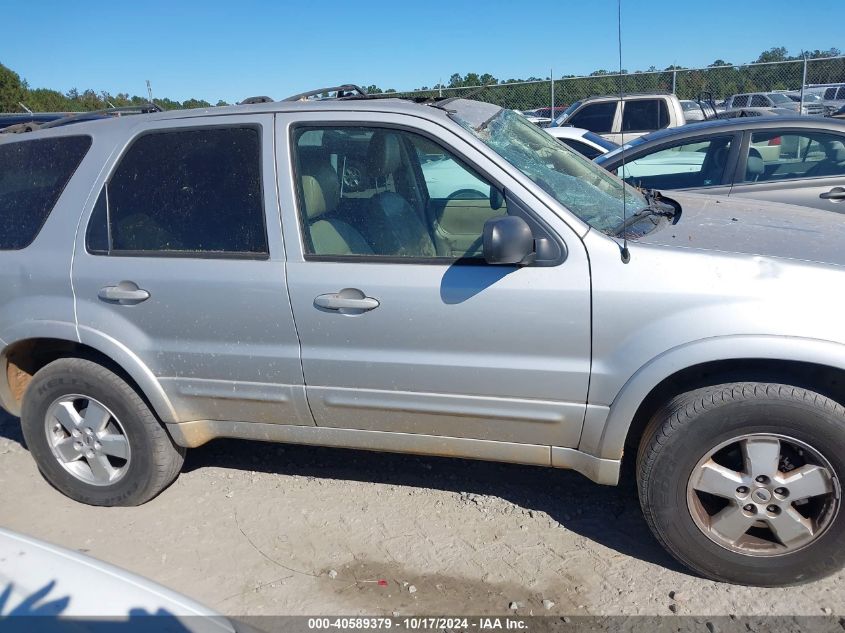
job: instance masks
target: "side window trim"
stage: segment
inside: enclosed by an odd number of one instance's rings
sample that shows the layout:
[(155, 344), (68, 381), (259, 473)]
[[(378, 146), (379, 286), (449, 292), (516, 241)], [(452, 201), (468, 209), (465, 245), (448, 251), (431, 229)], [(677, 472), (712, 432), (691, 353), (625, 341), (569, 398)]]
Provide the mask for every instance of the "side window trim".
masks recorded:
[(291, 176), (294, 186), (296, 218), (303, 258), (307, 261), (344, 263), (405, 264), (446, 265), (467, 265), (490, 266), (481, 258), (427, 257), (402, 257), (379, 255), (321, 255), (309, 253), (307, 248), (308, 234), (303, 225), (303, 209), (301, 209), (301, 193), (298, 175), (300, 167), (296, 143), (297, 131), (304, 128), (321, 129), (329, 127), (360, 127), (401, 131), (419, 135), (444, 149), (500, 191), (504, 197), (515, 201), (515, 207), (521, 215), (528, 214), (526, 220), (532, 228), (536, 227), (546, 234), (538, 237), (551, 240), (560, 250), (561, 255), (553, 261), (535, 263), (530, 266), (556, 266), (566, 261), (567, 249), (565, 242), (548, 224), (545, 220), (516, 198), (495, 178), (454, 146), (445, 144), (443, 140), (423, 129), (398, 123), (366, 120), (328, 119), (297, 121), (288, 126), (288, 148), (290, 159)]
[[(87, 220), (85, 234), (85, 250), (87, 254), (95, 256), (120, 257), (195, 259), (270, 260), (264, 175), (261, 168), (265, 150), (263, 136), (263, 124), (257, 121), (231, 123), (230, 122), (144, 128), (130, 137), (116, 157), (111, 162), (108, 173), (101, 187)], [(261, 214), (264, 237), (264, 252), (152, 250), (112, 249), (111, 221), (108, 194), (109, 185), (126, 157), (138, 141), (146, 136), (163, 133), (171, 133), (197, 131), (213, 129), (233, 129), (236, 128), (252, 128), (258, 132), (259, 199), (261, 207)], [(89, 239), (91, 224), (95, 217), (97, 203), (103, 194), (105, 198), (105, 215), (109, 252), (90, 248)]]

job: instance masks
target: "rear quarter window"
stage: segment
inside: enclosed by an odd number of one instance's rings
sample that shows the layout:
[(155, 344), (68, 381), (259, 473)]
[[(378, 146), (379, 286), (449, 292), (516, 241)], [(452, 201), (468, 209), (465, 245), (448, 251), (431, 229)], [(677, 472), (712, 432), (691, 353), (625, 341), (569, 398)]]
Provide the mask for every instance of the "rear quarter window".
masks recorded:
[(26, 140), (0, 145), (0, 250), (17, 250), (25, 248), (34, 241), (67, 184), (91, 146), (91, 138), (87, 136), (67, 136), (46, 139)]

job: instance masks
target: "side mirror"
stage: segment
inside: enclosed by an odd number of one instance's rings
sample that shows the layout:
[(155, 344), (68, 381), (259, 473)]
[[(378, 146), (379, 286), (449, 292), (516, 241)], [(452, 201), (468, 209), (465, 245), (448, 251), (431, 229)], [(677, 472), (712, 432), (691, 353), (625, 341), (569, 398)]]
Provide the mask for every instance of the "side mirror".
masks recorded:
[(483, 255), (487, 263), (503, 265), (523, 265), (531, 263), (535, 257), (535, 248), (534, 237), (528, 224), (519, 216), (502, 216), (489, 219), (485, 222), (483, 230)]

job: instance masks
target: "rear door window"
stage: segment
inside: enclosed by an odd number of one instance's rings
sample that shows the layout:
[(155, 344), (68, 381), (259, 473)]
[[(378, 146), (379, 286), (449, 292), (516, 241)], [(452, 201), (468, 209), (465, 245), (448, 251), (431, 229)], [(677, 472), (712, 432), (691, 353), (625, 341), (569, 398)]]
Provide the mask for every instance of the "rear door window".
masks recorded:
[(744, 107), (748, 106), (749, 96), (747, 95), (737, 95), (732, 99), (731, 103), (731, 107), (735, 108), (740, 107)]
[(617, 105), (616, 101), (605, 102), (586, 105), (573, 116), (566, 123), (575, 127), (586, 129), (599, 134), (612, 132)]
[(16, 250), (24, 248), (33, 242), (67, 184), (91, 146), (91, 138), (87, 136), (68, 136), (44, 139), (28, 140), (0, 145), (0, 250)]
[(664, 99), (640, 99), (626, 102), (623, 110), (622, 132), (647, 132), (665, 128), (669, 123), (668, 110)]
[(745, 182), (771, 182), (820, 177), (845, 176), (845, 136), (824, 132), (809, 131), (804, 132), (796, 131), (765, 130), (753, 132), (746, 159), (746, 167)]
[(768, 107), (772, 105), (766, 97), (762, 95), (752, 95), (750, 103), (750, 107)]
[(259, 130), (253, 127), (216, 127), (203, 129), (152, 132), (139, 137), (124, 155), (98, 199), (88, 227), (87, 246), (90, 252), (101, 254), (148, 254), (250, 256), (265, 256), (268, 252), (261, 182), (260, 158), (261, 148)]

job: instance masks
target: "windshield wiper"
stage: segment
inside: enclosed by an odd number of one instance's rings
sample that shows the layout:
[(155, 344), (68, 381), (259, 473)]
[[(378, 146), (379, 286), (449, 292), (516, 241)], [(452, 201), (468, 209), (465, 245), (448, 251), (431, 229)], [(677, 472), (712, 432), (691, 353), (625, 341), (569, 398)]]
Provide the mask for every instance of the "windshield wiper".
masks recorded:
[(664, 217), (674, 220), (680, 211), (675, 206), (659, 201), (660, 193), (654, 190), (647, 189), (642, 192), (647, 202), (647, 206), (641, 209), (626, 219), (612, 230), (613, 236), (618, 236), (626, 230), (644, 218), (649, 217)]

